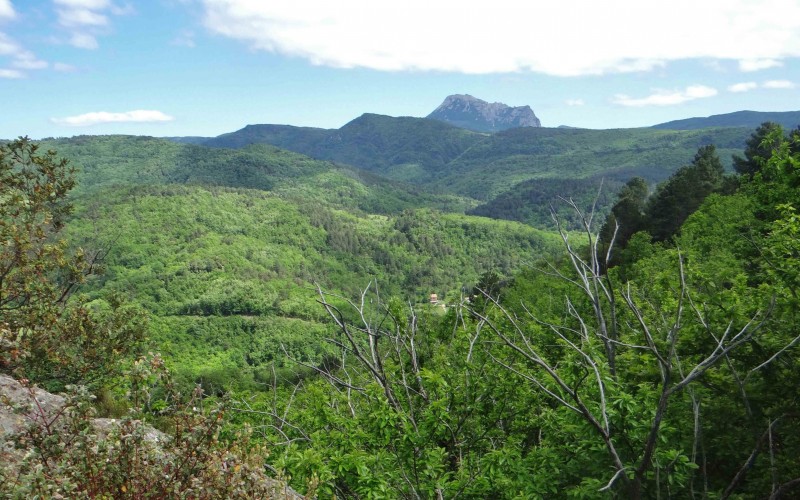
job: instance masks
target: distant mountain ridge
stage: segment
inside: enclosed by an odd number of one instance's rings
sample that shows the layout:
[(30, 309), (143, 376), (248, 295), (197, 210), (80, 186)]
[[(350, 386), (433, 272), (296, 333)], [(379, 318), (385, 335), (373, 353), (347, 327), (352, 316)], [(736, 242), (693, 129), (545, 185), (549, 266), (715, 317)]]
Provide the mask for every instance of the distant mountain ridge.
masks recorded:
[[(437, 121), (412, 117), (392, 117), (366, 113), (337, 129), (325, 129), (279, 125), (249, 125), (240, 130), (206, 140), (202, 145), (225, 148), (242, 148), (252, 144), (268, 144), (319, 159), (343, 163), (361, 168), (395, 180), (411, 180), (415, 182), (421, 173), (415, 170), (443, 167), (474, 144), (484, 139), (483, 135)], [(411, 172), (396, 171), (410, 168)]]
[(667, 122), (655, 125), (650, 128), (658, 129), (681, 130), (694, 130), (715, 127), (745, 127), (754, 129), (764, 122), (776, 122), (786, 129), (791, 129), (800, 125), (800, 111), (776, 112), (763, 112), (744, 110), (735, 112), (704, 117), (695, 117)]
[(567, 179), (603, 177), (623, 182), (634, 176), (642, 176), (650, 182), (660, 182), (682, 165), (687, 164), (700, 146), (711, 143), (716, 145), (723, 162), (730, 167), (731, 154), (740, 154), (752, 129), (743, 127), (716, 128), (708, 130), (661, 130), (650, 128), (599, 130), (571, 128), (519, 127), (491, 134), (479, 133), (431, 119), (408, 117), (393, 117), (366, 113), (336, 130), (280, 125), (249, 125), (240, 130), (206, 140), (200, 145), (221, 148), (241, 148), (256, 144), (268, 144), (315, 158), (354, 166), (385, 178), (414, 184), (487, 202), (518, 183), (536, 178)]
[(520, 127), (541, 127), (540, 121), (529, 105), (513, 107), (498, 102), (490, 103), (466, 94), (455, 94), (447, 97), (442, 104), (426, 117), (460, 127), (479, 132), (495, 132)]
[[(699, 147), (713, 143), (724, 165), (731, 170), (731, 156), (741, 153), (751, 132), (764, 121), (776, 121), (789, 130), (800, 123), (800, 112), (766, 113), (744, 111), (723, 115), (670, 122), (647, 128), (597, 130), (567, 127), (515, 127), (493, 133), (478, 132), (430, 118), (395, 117), (366, 113), (337, 129), (262, 124), (254, 125), (213, 138), (186, 138), (182, 141), (207, 146), (238, 149), (260, 144), (268, 144), (317, 159), (357, 167), (378, 177), (410, 184), (433, 192), (468, 198), (483, 205), (471, 213), (543, 225), (550, 221), (548, 204), (540, 201), (566, 196), (590, 199), (601, 181), (609, 194), (633, 176), (641, 176), (651, 183), (662, 181), (681, 166), (689, 163)], [(610, 203), (609, 199), (600, 200), (601, 205)]]

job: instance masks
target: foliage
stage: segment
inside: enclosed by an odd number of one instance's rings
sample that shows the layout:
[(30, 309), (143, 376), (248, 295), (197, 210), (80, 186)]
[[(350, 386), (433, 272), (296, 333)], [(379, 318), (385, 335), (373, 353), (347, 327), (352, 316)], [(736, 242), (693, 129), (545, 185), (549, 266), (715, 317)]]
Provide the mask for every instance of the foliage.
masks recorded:
[(713, 145), (708, 145), (700, 148), (691, 164), (676, 171), (669, 179), (658, 185), (654, 193), (649, 196), (647, 186), (643, 178), (632, 178), (620, 192), (617, 200), (599, 233), (604, 253), (614, 246), (622, 250), (613, 252), (608, 262), (612, 266), (635, 260), (635, 256), (624, 251), (632, 237), (639, 232), (646, 232), (653, 241), (660, 242), (669, 240), (677, 234), (685, 220), (700, 207), (703, 202), (711, 193), (726, 191), (731, 183), (725, 182), (724, 169)]
[[(524, 200), (524, 192), (536, 192), (535, 187), (524, 182), (534, 180), (562, 181), (568, 190), (561, 195), (584, 198), (583, 184), (565, 181), (603, 178), (618, 183), (625, 182), (632, 177), (641, 176), (651, 183), (664, 180), (680, 165), (690, 160), (694, 151), (703, 144), (715, 144), (726, 163), (731, 154), (739, 152), (750, 129), (737, 127), (682, 131), (646, 129), (592, 130), (579, 129), (519, 128), (490, 135), (467, 131), (433, 120), (405, 117), (396, 118), (366, 113), (337, 130), (328, 130), (268, 125), (255, 125), (209, 140), (204, 144), (225, 147), (237, 147), (257, 143), (266, 143), (317, 158), (350, 164), (382, 176), (465, 196), (488, 202), (508, 191), (518, 189), (522, 191), (508, 195), (511, 199)], [(512, 219), (527, 221), (529, 208), (515, 214), (507, 197), (488, 207), (495, 218), (512, 209)], [(534, 210), (533, 217), (548, 222), (546, 210)]]
[[(202, 388), (196, 389), (188, 398), (181, 395), (159, 356), (139, 360), (125, 373), (123, 360), (135, 351), (143, 330), (140, 310), (122, 304), (114, 294), (88, 305), (84, 296), (74, 297), (71, 292), (94, 270), (95, 261), (84, 261), (82, 251), (70, 256), (65, 241), (57, 238), (72, 207), (66, 196), (74, 183), (72, 168), (52, 151), (43, 154), (27, 139), (23, 138), (0, 147), (0, 241), (3, 245), (0, 257), (2, 369), (21, 379), (22, 385), (28, 387), (29, 398), (17, 407), (28, 423), (20, 434), (3, 436), (3, 462), (0, 466), (0, 496), (12, 498), (64, 498), (68, 497), (161, 498), (169, 497), (216, 498), (289, 497), (287, 490), (263, 473), (263, 447), (251, 445), (245, 433), (221, 442), (224, 407), (205, 412)], [(90, 389), (106, 388), (122, 381), (129, 391), (122, 404), (129, 405), (129, 412), (119, 422), (97, 419), (95, 397)], [(66, 400), (50, 394), (46, 405), (30, 381), (70, 392)], [(169, 432), (168, 436), (143, 423), (149, 419)], [(16, 425), (5, 410), (3, 426)], [(1, 404), (10, 404), (5, 393)], [(13, 448), (6, 447), (13, 436)]]
[(553, 210), (561, 223), (571, 227), (579, 227), (580, 222), (564, 200), (566, 198), (572, 199), (584, 210), (589, 211), (594, 204), (596, 217), (606, 217), (614, 199), (614, 195), (623, 184), (614, 180), (582, 179), (555, 179), (543, 178), (524, 181), (514, 186), (486, 203), (469, 210), (468, 214), (494, 218), (519, 221), (538, 228), (554, 229)]
[(704, 144), (715, 144), (720, 155), (724, 157), (739, 150), (747, 134), (745, 129), (715, 129), (699, 131), (663, 131), (648, 129), (604, 130), (552, 129), (527, 127), (509, 130), (495, 134), (472, 147), (436, 174), (435, 186), (482, 200), (490, 200), (520, 182), (532, 179), (594, 179), (603, 178), (619, 182), (625, 182), (635, 176), (643, 177), (651, 183), (666, 179), (680, 165), (690, 161), (695, 151)]
[[(130, 385), (130, 412), (118, 421), (96, 420), (92, 397), (82, 386), (70, 386), (65, 403), (52, 414), (36, 404), (27, 429), (16, 437), (15, 447), (26, 452), (18, 461), (10, 461), (0, 466), (0, 495), (13, 498), (299, 498), (264, 473), (263, 460), (268, 453), (264, 447), (251, 442), (248, 433), (239, 433), (232, 439), (221, 438), (225, 405), (219, 405), (205, 411), (202, 391), (197, 390), (188, 395), (182, 395), (171, 381), (162, 360), (156, 356), (137, 360), (126, 377)], [(156, 430), (144, 421), (154, 418), (169, 435)]]
[[(318, 494), (322, 497), (451, 497), (461, 495), (469, 497), (503, 497), (509, 486), (516, 488), (527, 469), (515, 462), (521, 450), (533, 448), (538, 419), (531, 419), (523, 409), (533, 401), (530, 392), (513, 376), (507, 376), (483, 349), (470, 350), (476, 339), (457, 325), (461, 320), (455, 307), (442, 317), (431, 310), (411, 311), (399, 304), (379, 302), (379, 295), (365, 291), (361, 302), (348, 304), (323, 292), (321, 299), (337, 325), (337, 332), (330, 342), (342, 349), (339, 363), (324, 370), (322, 378), (306, 381), (295, 389), (275, 387), (277, 399), (251, 397), (240, 402), (241, 417), (264, 431), (276, 451), (270, 458), (275, 467), (286, 470), (300, 489), (308, 477), (319, 478)], [(523, 436), (529, 436), (522, 442), (509, 442)], [(545, 491), (540, 485), (530, 486)]]
[(737, 154), (733, 156), (733, 164), (737, 173), (750, 177), (760, 170), (767, 159), (771, 156), (774, 149), (777, 145), (775, 139), (781, 140), (783, 135), (783, 129), (779, 124), (772, 122), (764, 122), (756, 129), (746, 143), (743, 157)]
[(617, 199), (600, 232), (599, 236), (603, 244), (603, 250), (608, 251), (612, 244), (620, 248), (626, 247), (633, 234), (641, 230), (645, 227), (646, 216), (645, 211), (647, 207), (646, 202), (649, 194), (649, 190), (645, 180), (639, 177), (633, 177), (618, 194)]
[[(649, 230), (630, 234), (624, 265), (609, 269), (603, 244), (580, 200), (569, 202), (583, 233), (578, 235), (557, 222), (558, 232), (547, 234), (519, 224), (438, 211), (411, 192), (382, 200), (383, 182), (364, 182), (363, 174), (264, 147), (204, 154), (205, 149), (141, 139), (142, 151), (161, 152), (147, 160), (137, 157), (130, 164), (150, 165), (155, 179), (132, 181), (130, 169), (109, 167), (115, 154), (141, 154), (124, 138), (74, 140), (66, 145), (98, 152), (97, 178), (109, 181), (86, 189), (66, 234), (88, 248), (110, 248), (107, 275), (86, 284), (85, 296), (73, 298), (96, 318), (115, 310), (114, 296), (122, 295), (149, 310), (152, 340), (177, 370), (177, 380), (155, 385), (162, 361), (139, 362), (127, 380), (133, 411), (110, 441), (90, 436), (88, 407), (78, 395), (62, 421), (77, 432), (32, 431), (26, 444), (32, 451), (24, 467), (3, 472), (10, 491), (48, 494), (50, 487), (127, 493), (146, 483), (165, 496), (169, 487), (191, 497), (203, 483), (221, 496), (232, 496), (231, 485), (258, 488), (264, 462), (297, 488), (322, 498), (717, 497), (785, 497), (797, 491), (800, 447), (798, 336), (798, 149), (795, 137), (775, 132), (764, 139), (777, 145), (734, 195), (728, 192), (714, 147), (704, 147), (645, 203), (646, 183), (629, 181), (612, 213), (614, 217)], [(626, 142), (625, 135), (517, 130), (482, 139), (453, 162), (489, 160), (492, 147), (508, 146), (524, 164), (527, 153), (556, 155), (565, 136), (600, 159), (598, 137)], [(149, 453), (141, 422), (176, 431), (161, 455)], [(238, 389), (228, 421), (200, 409)], [(654, 141), (701, 140), (708, 131), (685, 135), (649, 130), (641, 134)], [(426, 303), (431, 290), (443, 297), (444, 307)], [(504, 155), (511, 183), (519, 165)], [(177, 393), (194, 383), (201, 387), (187, 399)], [(173, 155), (167, 164), (147, 163), (160, 154)], [(552, 255), (554, 239), (560, 240), (563, 256)], [(480, 298), (464, 297), (477, 288)], [(115, 464), (98, 471), (96, 463)]]
[(328, 353), (320, 341), (328, 330), (314, 293), (314, 283), (347, 295), (357, 293), (364, 280), (374, 278), (382, 282), (382, 292), (415, 302), (426, 301), (432, 291), (446, 301), (457, 301), (463, 288), (469, 290), (483, 272), (490, 269), (508, 277), (533, 255), (551, 253), (556, 243), (553, 236), (517, 223), (423, 210), (409, 210), (392, 217), (368, 215), (331, 208), (315, 199), (305, 200), (257, 190), (172, 185), (168, 186), (109, 189), (78, 206), (68, 229), (69, 237), (87, 248), (112, 248), (105, 259), (106, 274), (83, 289), (95, 306), (104, 307), (108, 293), (124, 296), (144, 307), (152, 315), (149, 331), (152, 348), (164, 353), (179, 378), (187, 383), (200, 382), (209, 393), (215, 393), (230, 382), (244, 388), (270, 377), (272, 362), (282, 372), (283, 347), (309, 361), (321, 362)]
[[(682, 225), (672, 242), (653, 243), (633, 235), (636, 256), (624, 268), (604, 274), (589, 216), (585, 218), (589, 249), (575, 247), (574, 235), (562, 233), (567, 258), (543, 263), (517, 276), (498, 299), (489, 297), (470, 308), (452, 309), (437, 322), (418, 312), (405, 312), (366, 293), (353, 302), (321, 294), (338, 332), (330, 341), (342, 351), (337, 364), (319, 367), (322, 380), (308, 380), (294, 388), (276, 388), (274, 398), (242, 401), (242, 418), (261, 426), (276, 452), (272, 464), (286, 471), (300, 488), (306, 477), (319, 478), (321, 497), (384, 496), (390, 491), (399, 496), (532, 497), (732, 497), (783, 496), (796, 492), (800, 427), (793, 388), (798, 383), (796, 290), (797, 216), (788, 204), (765, 232), (754, 226), (762, 201), (746, 189), (735, 195), (711, 194)], [(787, 149), (772, 155), (768, 162), (777, 181), (792, 184), (796, 157)], [(692, 168), (720, 176), (712, 150), (702, 150)], [(753, 261), (748, 253), (755, 244), (766, 258)]]
[(659, 185), (646, 207), (646, 215), (647, 219), (645, 228), (653, 237), (654, 241), (663, 241), (676, 234), (687, 217), (698, 209), (708, 195), (718, 190), (722, 187), (724, 169), (716, 153), (716, 148), (712, 145), (700, 147), (691, 164), (678, 170), (664, 183)]
[(386, 214), (417, 207), (428, 207), (459, 211), (471, 206), (471, 202), (459, 197), (432, 194), (421, 188), (387, 180), (354, 168), (317, 160), (268, 145), (254, 145), (241, 150), (234, 150), (204, 147), (190, 144), (180, 144), (150, 137), (114, 136), (79, 136), (74, 138), (49, 141), (43, 145), (58, 149), (60, 154), (81, 166), (76, 194), (95, 194), (99, 191), (113, 187), (138, 185), (155, 186), (182, 184), (257, 189), (278, 193), (282, 196), (298, 199), (314, 199), (329, 206), (347, 210)]
[(87, 307), (82, 297), (71, 297), (77, 286), (96, 271), (97, 255), (90, 258), (80, 249), (71, 253), (59, 235), (72, 207), (66, 196), (74, 185), (74, 171), (67, 160), (58, 158), (54, 152), (41, 153), (38, 147), (25, 137), (0, 147), (0, 280), (0, 370), (44, 384), (52, 388), (58, 388), (70, 383), (102, 383), (118, 371), (117, 362), (133, 351), (142, 333), (142, 318), (135, 308), (123, 305), (116, 297), (109, 297), (110, 308), (99, 312)]
[(349, 164), (399, 180), (413, 180), (418, 183), (421, 179), (407, 176), (409, 172), (419, 172), (426, 176), (430, 169), (445, 165), (478, 141), (482, 140), (484, 136), (433, 120), (408, 117), (397, 118), (367, 113), (353, 120), (337, 130), (329, 130), (268, 125), (255, 125), (206, 141), (205, 145), (230, 148), (254, 143), (269, 144), (317, 158)]

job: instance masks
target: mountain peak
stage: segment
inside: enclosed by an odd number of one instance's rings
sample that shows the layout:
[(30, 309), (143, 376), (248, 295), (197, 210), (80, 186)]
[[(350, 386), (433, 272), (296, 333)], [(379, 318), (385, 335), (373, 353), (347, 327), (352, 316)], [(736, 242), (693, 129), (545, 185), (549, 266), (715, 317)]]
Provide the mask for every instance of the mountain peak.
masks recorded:
[(481, 132), (495, 132), (517, 127), (541, 127), (541, 123), (532, 110), (528, 105), (516, 107), (512, 107), (500, 102), (489, 103), (468, 94), (456, 94), (446, 97), (442, 104), (426, 118), (442, 121), (460, 127)]

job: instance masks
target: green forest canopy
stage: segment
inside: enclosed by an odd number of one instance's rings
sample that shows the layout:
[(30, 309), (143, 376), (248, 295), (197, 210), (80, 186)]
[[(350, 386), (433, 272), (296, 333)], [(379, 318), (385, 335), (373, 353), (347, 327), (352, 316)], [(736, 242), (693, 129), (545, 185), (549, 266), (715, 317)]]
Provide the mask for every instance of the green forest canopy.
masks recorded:
[[(66, 375), (133, 409), (135, 418), (165, 424), (191, 414), (202, 435), (219, 436), (220, 441), (192, 441), (190, 450), (216, 450), (217, 443), (243, 443), (240, 431), (258, 430), (248, 441), (269, 447), (269, 453), (238, 452), (284, 475), (296, 488), (323, 497), (523, 497), (788, 496), (800, 486), (798, 426), (797, 289), (800, 284), (800, 220), (797, 215), (800, 161), (797, 135), (772, 127), (760, 143), (772, 146), (745, 158), (753, 164), (734, 182), (720, 182), (721, 169), (712, 149), (703, 149), (647, 200), (634, 182), (616, 204), (634, 202), (622, 214), (638, 213), (646, 231), (630, 234), (622, 261), (613, 266), (585, 212), (586, 234), (538, 232), (522, 225), (410, 207), (398, 214), (375, 214), (342, 195), (304, 202), (277, 187), (295, 166), (269, 167), (269, 191), (244, 189), (240, 185), (198, 186), (181, 184), (209, 178), (158, 173), (171, 181), (97, 187), (91, 198), (77, 198), (74, 218), (63, 196), (71, 189), (71, 174), (55, 155), (38, 156), (23, 142), (2, 149), (3, 270), (3, 297), (12, 297), (3, 312), (3, 371), (52, 385)], [(180, 400), (169, 383), (155, 386), (144, 406), (122, 395), (138, 378), (123, 373), (122, 362), (141, 351), (142, 316), (150, 317), (148, 348), (164, 346), (175, 367), (211, 395), (231, 397), (222, 427), (211, 427), (201, 412), (169, 404)], [(115, 494), (141, 483), (82, 473), (87, 463), (66, 452), (37, 447), (28, 459), (39, 467), (2, 471), (5, 492), (65, 484), (84, 492), (102, 477)], [(686, 204), (661, 202), (686, 191), (672, 187), (701, 172), (710, 182), (692, 197), (697, 210), (664, 218)], [(448, 308), (415, 305), (437, 284), (443, 285)], [(469, 296), (475, 283), (497, 285), (492, 269), (509, 278), (496, 294)], [(90, 246), (107, 253), (105, 275), (93, 275)], [(65, 234), (88, 250), (75, 252), (49, 243)], [(204, 452), (205, 471), (223, 470), (214, 453)], [(119, 347), (105, 352), (101, 332), (120, 342)], [(369, 200), (369, 185), (346, 191)], [(89, 279), (81, 294), (68, 293), (83, 279)], [(110, 351), (121, 362), (97, 364)], [(279, 348), (283, 372), (271, 370)], [(234, 179), (247, 179), (256, 170), (238, 170)], [(663, 205), (656, 218), (647, 209), (656, 202)], [(364, 291), (363, 276), (378, 278)], [(15, 183), (25, 171), (32, 174), (28, 182)], [(663, 220), (680, 221), (666, 231)]]

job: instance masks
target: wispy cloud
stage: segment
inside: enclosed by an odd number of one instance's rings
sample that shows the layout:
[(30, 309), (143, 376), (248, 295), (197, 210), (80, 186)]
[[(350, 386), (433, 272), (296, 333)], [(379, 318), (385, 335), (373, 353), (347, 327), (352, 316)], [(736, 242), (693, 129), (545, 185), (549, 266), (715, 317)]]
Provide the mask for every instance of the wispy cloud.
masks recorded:
[(771, 80), (763, 83), (762, 86), (763, 88), (772, 89), (793, 89), (796, 87), (795, 83), (788, 80)]
[(9, 69), (0, 69), (0, 78), (7, 79), (20, 79), (25, 78), (25, 74), (19, 70)]
[(44, 69), (49, 67), (49, 63), (43, 60), (38, 59), (32, 52), (24, 51), (16, 55), (15, 59), (12, 62), (12, 66), (19, 69), (32, 70)]
[(307, 59), (311, 64), (345, 68), (362, 67), (386, 71), (443, 71), (479, 74), (529, 71), (561, 76), (650, 71), (673, 61), (693, 59), (739, 61), (742, 69), (773, 67), (783, 59), (800, 56), (800, 3), (792, 0), (676, 0), (664, 5), (638, 0), (615, 0), (611, 2), (575, 0), (567, 10), (559, 2), (520, 2), (516, 0), (494, 0), (490, 8), (482, 9), (479, 15), (456, 0), (408, 0), (404, 2), (366, 2), (362, 0), (296, 0), (289, 2), (246, 0), (199, 0), (204, 8), (204, 24), (211, 32), (242, 41), (252, 48)]
[(78, 28), (86, 26), (103, 27), (108, 25), (109, 21), (107, 16), (91, 10), (82, 9), (59, 9), (59, 24), (68, 28)]
[(758, 88), (767, 89), (792, 89), (796, 88), (796, 84), (789, 80), (768, 80), (760, 84), (753, 82), (745, 82), (734, 84), (728, 87), (729, 92), (739, 93), (754, 90)]
[(110, 123), (126, 123), (165, 122), (174, 120), (174, 117), (157, 110), (135, 110), (126, 112), (92, 112), (79, 115), (61, 118), (51, 118), (51, 121), (56, 124), (79, 127)]
[(782, 62), (778, 60), (770, 58), (766, 58), (764, 59), (748, 59), (739, 61), (739, 69), (744, 72), (753, 72), (771, 68), (784, 66)]
[(56, 7), (59, 25), (68, 31), (67, 43), (78, 48), (93, 50), (99, 47), (97, 37), (107, 33), (110, 28), (109, 14), (114, 15), (122, 15), (130, 12), (131, 8), (117, 6), (109, 0), (52, 0)]
[(13, 55), (19, 52), (21, 48), (14, 40), (4, 33), (0, 32), (0, 55), (5, 56)]
[(648, 96), (641, 98), (634, 98), (624, 94), (618, 94), (611, 100), (615, 104), (630, 107), (661, 106), (667, 106), (679, 104), (696, 99), (712, 97), (717, 95), (718, 91), (711, 87), (700, 85), (692, 85), (683, 90), (658, 90), (654, 93)]
[(194, 32), (188, 30), (184, 30), (172, 40), (171, 45), (186, 47), (190, 48), (194, 48), (196, 45), (194, 38), (195, 37)]
[(737, 83), (729, 86), (728, 89), (730, 92), (739, 93), (746, 92), (758, 88), (758, 84), (755, 82), (740, 82), (742, 83)]
[(82, 33), (76, 32), (71, 35), (69, 41), (70, 45), (75, 47), (89, 50), (93, 50), (99, 48), (99, 44), (95, 36), (91, 34), (86, 33)]
[(564, 102), (569, 106), (583, 106), (585, 103), (583, 99), (568, 99)]
[(13, 69), (5, 69), (2, 78), (24, 78), (26, 75), (24, 70), (36, 70), (48, 68), (49, 64), (45, 61), (40, 59), (32, 52), (25, 49), (9, 36), (4, 33), (0, 32), (0, 56), (4, 56), (10, 59), (9, 64)]
[(74, 66), (69, 64), (58, 62), (57, 62), (53, 64), (53, 70), (60, 72), (68, 73), (77, 71), (77, 68)]

